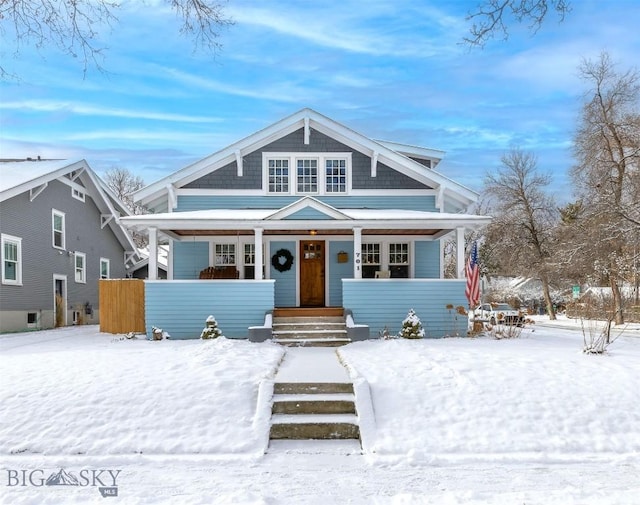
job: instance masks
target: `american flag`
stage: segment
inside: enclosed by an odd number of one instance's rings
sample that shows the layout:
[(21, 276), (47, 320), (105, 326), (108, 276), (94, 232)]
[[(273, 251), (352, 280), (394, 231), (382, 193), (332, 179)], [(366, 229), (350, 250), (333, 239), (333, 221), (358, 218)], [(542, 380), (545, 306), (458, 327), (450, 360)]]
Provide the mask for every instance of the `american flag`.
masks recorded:
[(468, 300), (470, 308), (474, 308), (479, 304), (480, 300), (479, 272), (478, 257), (477, 242), (474, 241), (472, 247), (471, 252), (465, 266), (466, 284), (465, 295)]

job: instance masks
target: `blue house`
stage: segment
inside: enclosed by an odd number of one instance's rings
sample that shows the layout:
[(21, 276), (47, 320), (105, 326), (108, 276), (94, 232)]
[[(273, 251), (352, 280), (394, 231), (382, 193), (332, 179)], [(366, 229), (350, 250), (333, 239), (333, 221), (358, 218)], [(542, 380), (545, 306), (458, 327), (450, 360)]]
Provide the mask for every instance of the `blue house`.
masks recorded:
[[(372, 140), (310, 109), (304, 109), (138, 191), (135, 199), (153, 213), (122, 218), (121, 223), (131, 229), (148, 234), (150, 243), (149, 272), (155, 272), (158, 243), (170, 243), (167, 280), (154, 279), (150, 274), (145, 287), (147, 330), (159, 325), (174, 338), (197, 338), (207, 316), (213, 313), (227, 337), (247, 337), (250, 327), (265, 326), (265, 315), (278, 308), (333, 307), (349, 310), (356, 325), (367, 325), (371, 336), (377, 336), (384, 327), (397, 332), (410, 307), (415, 309), (431, 338), (466, 331), (466, 320), (458, 321), (449, 306), (466, 305), (464, 271), (464, 231), (486, 225), (490, 218), (465, 213), (478, 194), (437, 172), (443, 151)], [(443, 242), (451, 237), (457, 242), (457, 279), (443, 279)]]

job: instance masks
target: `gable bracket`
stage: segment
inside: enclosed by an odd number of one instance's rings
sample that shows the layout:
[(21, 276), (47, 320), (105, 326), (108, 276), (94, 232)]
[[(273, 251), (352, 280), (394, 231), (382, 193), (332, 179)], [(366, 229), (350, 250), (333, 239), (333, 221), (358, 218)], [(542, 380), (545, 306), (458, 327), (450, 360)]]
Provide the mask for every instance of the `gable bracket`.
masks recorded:
[(112, 214), (101, 214), (101, 229), (108, 225), (109, 222), (115, 218), (116, 217)]
[(167, 184), (166, 189), (167, 189), (169, 210), (170, 209), (175, 209), (177, 206), (177, 197), (176, 193), (175, 188), (172, 184)]
[(444, 212), (444, 193), (445, 187), (441, 184), (438, 188), (435, 199), (435, 207), (439, 209), (440, 209), (441, 212)]
[(371, 157), (371, 177), (376, 177), (377, 175), (377, 166), (379, 154), (377, 151), (374, 151)]
[(135, 263), (134, 259), (136, 255), (136, 252), (134, 251), (124, 251), (124, 264), (127, 265), (127, 263), (131, 262), (132, 264)]
[(310, 121), (308, 116), (304, 116), (304, 143), (305, 145), (309, 145), (310, 141)]
[(240, 150), (239, 149), (235, 151), (235, 155), (237, 167), (237, 176), (242, 178), (243, 174), (243, 160), (242, 155)]
[(69, 175), (69, 179), (72, 181), (74, 181), (83, 173), (84, 169), (80, 169), (72, 172)]
[(45, 183), (35, 188), (31, 188), (30, 191), (30, 201), (32, 201), (44, 191), (48, 185), (47, 181)]

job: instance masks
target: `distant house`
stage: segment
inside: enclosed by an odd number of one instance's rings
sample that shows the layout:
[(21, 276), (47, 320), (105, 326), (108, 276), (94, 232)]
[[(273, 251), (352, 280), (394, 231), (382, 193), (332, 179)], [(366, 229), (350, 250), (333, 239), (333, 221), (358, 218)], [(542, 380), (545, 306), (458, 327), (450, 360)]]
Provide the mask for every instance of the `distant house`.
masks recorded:
[(82, 323), (97, 323), (99, 319), (98, 279), (126, 277), (127, 267), (139, 260), (136, 248), (126, 230), (118, 223), (118, 219), (129, 212), (92, 170), (86, 161), (45, 160), (0, 162), (0, 225), (1, 247), (0, 314), (0, 332), (19, 331)]
[[(140, 279), (147, 279), (149, 276), (149, 251), (147, 247), (138, 249), (140, 260), (128, 268), (128, 277)], [(157, 279), (166, 279), (167, 277), (168, 246), (158, 246), (157, 257)]]
[[(434, 170), (445, 154), (439, 150), (372, 140), (310, 109), (304, 109), (140, 190), (135, 198), (153, 214), (124, 217), (121, 221), (127, 228), (149, 234), (149, 279), (145, 282), (146, 324), (162, 327), (175, 338), (197, 338), (208, 314), (214, 314), (226, 336), (246, 337), (251, 326), (269, 324), (265, 314), (280, 308), (340, 308), (350, 311), (357, 325), (367, 325), (373, 337), (386, 327), (395, 332), (412, 307), (425, 324), (428, 337), (466, 331), (466, 318), (459, 322), (447, 305), (466, 305), (464, 271), (464, 231), (486, 225), (491, 218), (465, 213), (478, 194)], [(457, 240), (457, 279), (443, 279), (443, 241), (452, 236)], [(158, 240), (169, 239), (168, 281), (155, 280)]]

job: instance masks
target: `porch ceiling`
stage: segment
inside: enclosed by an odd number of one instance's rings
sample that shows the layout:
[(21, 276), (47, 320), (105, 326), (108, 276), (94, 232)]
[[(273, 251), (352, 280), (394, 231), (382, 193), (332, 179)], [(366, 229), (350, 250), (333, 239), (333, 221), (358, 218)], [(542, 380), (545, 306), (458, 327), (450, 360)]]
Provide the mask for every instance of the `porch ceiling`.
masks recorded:
[[(317, 229), (313, 228), (308, 230), (300, 230), (282, 229), (264, 230), (263, 235), (302, 235), (306, 234), (318, 236), (339, 235), (344, 235), (353, 236), (353, 230), (349, 229)], [(184, 237), (193, 236), (241, 236), (254, 235), (253, 230), (198, 230), (178, 229), (176, 230), (167, 230), (178, 236)], [(444, 229), (365, 229), (361, 230), (363, 235), (410, 235), (429, 236), (439, 234)], [(315, 233), (311, 233), (312, 229)]]

